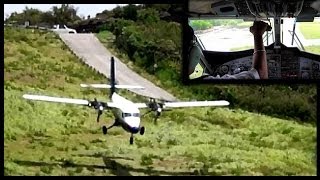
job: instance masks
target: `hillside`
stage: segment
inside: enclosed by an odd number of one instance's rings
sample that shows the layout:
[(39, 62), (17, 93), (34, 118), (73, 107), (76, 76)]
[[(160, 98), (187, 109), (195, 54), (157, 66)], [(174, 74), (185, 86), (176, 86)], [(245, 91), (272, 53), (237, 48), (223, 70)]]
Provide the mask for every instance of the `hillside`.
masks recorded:
[[(141, 120), (146, 129), (145, 136), (135, 135), (135, 145), (129, 145), (129, 134), (118, 128), (111, 129), (107, 136), (102, 135), (101, 124), (96, 123), (96, 112), (92, 109), (70, 105), (39, 102), (32, 102), (22, 99), (22, 93), (38, 93), (58, 96), (89, 99), (96, 97), (101, 100), (106, 99), (107, 92), (99, 90), (84, 90), (79, 87), (79, 83), (105, 83), (105, 78), (80, 62), (54, 34), (35, 30), (17, 29), (10, 29), (4, 28), (4, 63), (5, 67), (4, 78), (4, 100), (5, 104), (4, 121), (4, 170), (6, 175), (316, 175), (316, 125), (294, 121), (294, 117), (287, 118), (277, 118), (265, 115), (248, 112), (239, 108), (235, 109), (227, 108), (206, 108), (180, 109), (163, 113), (156, 126), (152, 121), (153, 115), (148, 115)], [(313, 86), (297, 86), (297, 90), (285, 92), (292, 95), (292, 102), (306, 97), (298, 95), (299, 91), (316, 91)], [(123, 90), (121, 94), (135, 101), (143, 101), (143, 98)], [(112, 124), (112, 115), (106, 111), (101, 117), (107, 125)], [(197, 99), (197, 93), (193, 96), (190, 91), (176, 95)], [(277, 93), (282, 92), (281, 87), (277, 87)], [(241, 93), (240, 88), (231, 91)], [(249, 92), (249, 88), (243, 86), (244, 90)], [(245, 98), (244, 91), (239, 97)], [(269, 93), (263, 98), (267, 101)]]
[(129, 67), (139, 74), (157, 85), (181, 100), (208, 100), (225, 99), (229, 101), (232, 108), (238, 108), (267, 115), (298, 121), (316, 124), (316, 112), (317, 92), (315, 84), (305, 85), (294, 84), (290, 85), (220, 85), (216, 84), (188, 86), (184, 86), (181, 81), (182, 47), (182, 36), (181, 24), (174, 22), (168, 22), (161, 19), (159, 10), (156, 8), (147, 8), (137, 12), (137, 19), (127, 18), (122, 18), (115, 16), (111, 21), (100, 26), (99, 31), (96, 35), (109, 51), (116, 56)]

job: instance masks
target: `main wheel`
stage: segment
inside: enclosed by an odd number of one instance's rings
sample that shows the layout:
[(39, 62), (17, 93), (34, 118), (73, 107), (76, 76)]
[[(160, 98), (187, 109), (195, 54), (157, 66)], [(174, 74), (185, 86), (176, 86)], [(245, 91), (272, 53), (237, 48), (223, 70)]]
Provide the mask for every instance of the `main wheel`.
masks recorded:
[(131, 136), (130, 139), (130, 143), (132, 146), (133, 142), (133, 136)]
[(140, 129), (140, 135), (143, 135), (145, 131), (145, 127), (143, 125)]
[(102, 129), (104, 135), (108, 134), (107, 133), (107, 129), (108, 130), (106, 126), (103, 126)]

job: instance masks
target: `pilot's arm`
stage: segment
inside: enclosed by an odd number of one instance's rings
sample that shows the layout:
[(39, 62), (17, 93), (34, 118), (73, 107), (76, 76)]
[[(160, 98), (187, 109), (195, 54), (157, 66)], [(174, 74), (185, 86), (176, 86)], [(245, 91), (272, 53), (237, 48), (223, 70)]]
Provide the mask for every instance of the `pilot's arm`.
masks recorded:
[(256, 21), (252, 24), (254, 25), (250, 27), (250, 32), (253, 34), (254, 38), (254, 44), (253, 63), (253, 67), (258, 73), (260, 77), (260, 79), (268, 79), (268, 70), (267, 66), (266, 53), (265, 48), (263, 44), (263, 37), (262, 37), (267, 28), (268, 24), (262, 21)]

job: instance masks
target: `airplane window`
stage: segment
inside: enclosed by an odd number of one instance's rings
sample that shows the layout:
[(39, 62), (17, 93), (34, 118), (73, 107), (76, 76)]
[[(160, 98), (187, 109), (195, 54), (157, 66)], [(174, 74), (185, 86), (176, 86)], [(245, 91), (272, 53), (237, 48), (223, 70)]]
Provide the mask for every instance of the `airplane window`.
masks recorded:
[(138, 117), (141, 115), (138, 113), (123, 113), (123, 117), (128, 117), (132, 116), (134, 117)]
[(139, 117), (141, 115), (138, 113), (133, 113), (134, 118), (135, 117)]
[[(211, 51), (230, 52), (252, 49), (254, 44), (253, 37), (249, 30), (250, 26), (254, 23), (251, 21), (245, 21), (241, 19), (200, 19), (202, 20), (196, 19), (190, 19), (189, 24), (193, 29), (199, 43), (203, 46), (205, 50)], [(265, 46), (272, 44), (273, 42), (272, 32), (264, 33), (264, 42)], [(271, 20), (271, 26), (273, 23)]]
[(131, 115), (131, 113), (123, 113), (124, 117), (130, 117)]
[(290, 47), (296, 47), (303, 51), (311, 53), (320, 55), (320, 17), (315, 17), (313, 22), (296, 22), (296, 25), (295, 23), (295, 19), (293, 18), (283, 18), (283, 33), (282, 42), (285, 46)]

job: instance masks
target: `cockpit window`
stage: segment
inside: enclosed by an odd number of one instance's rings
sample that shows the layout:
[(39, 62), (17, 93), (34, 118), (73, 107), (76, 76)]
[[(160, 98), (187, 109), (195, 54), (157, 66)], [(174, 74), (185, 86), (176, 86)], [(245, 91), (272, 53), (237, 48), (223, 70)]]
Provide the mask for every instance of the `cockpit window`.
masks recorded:
[(283, 44), (288, 47), (295, 47), (299, 48), (300, 51), (303, 51), (311, 53), (320, 55), (320, 17), (315, 17), (313, 22), (296, 22), (295, 19), (291, 18), (283, 18)]
[[(205, 47), (203, 49), (210, 51), (231, 52), (253, 49), (254, 42), (253, 37), (248, 28), (253, 25), (253, 21), (245, 21), (241, 19), (189, 19), (189, 24), (193, 29), (198, 41), (200, 45)], [(296, 18), (281, 18), (283, 23), (280, 28), (281, 42), (288, 47), (297, 47), (300, 51), (304, 51), (315, 54), (320, 54), (320, 17), (315, 17), (313, 22), (296, 22)], [(266, 31), (263, 36), (264, 45), (267, 46), (273, 43), (275, 38), (274, 29), (274, 18), (269, 18), (268, 24), (272, 26), (272, 31)]]
[(131, 115), (131, 113), (123, 113), (123, 116), (126, 117), (130, 117)]
[(190, 19), (189, 24), (193, 29), (195, 35), (200, 42), (198, 43), (203, 45), (205, 50), (212, 51), (228, 52), (244, 50), (251, 49), (253, 48), (253, 37), (248, 28), (254, 23), (251, 21), (244, 21), (241, 19), (195, 19), (197, 20)]
[(138, 113), (123, 113), (123, 117), (128, 117), (132, 116), (134, 117), (138, 117), (141, 115)]

